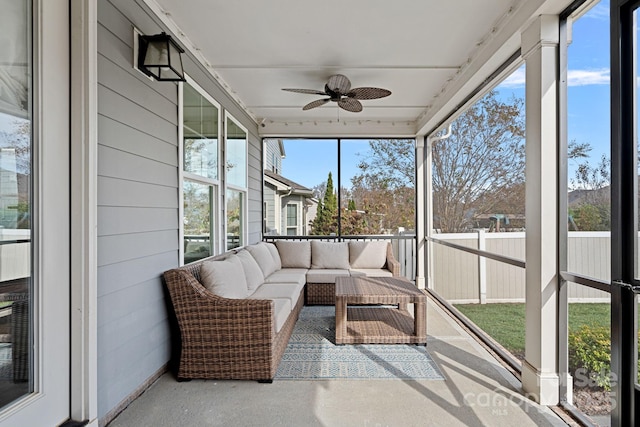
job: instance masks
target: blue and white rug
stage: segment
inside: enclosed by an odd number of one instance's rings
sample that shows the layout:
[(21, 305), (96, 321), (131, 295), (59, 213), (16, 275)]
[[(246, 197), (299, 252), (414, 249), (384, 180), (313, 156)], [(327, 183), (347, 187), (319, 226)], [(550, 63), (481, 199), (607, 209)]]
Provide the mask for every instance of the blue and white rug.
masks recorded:
[(350, 380), (383, 379), (444, 380), (444, 377), (424, 346), (404, 344), (379, 344), (335, 345), (335, 310), (333, 306), (305, 306), (297, 322), (276, 374), (275, 380), (314, 380), (345, 379)]

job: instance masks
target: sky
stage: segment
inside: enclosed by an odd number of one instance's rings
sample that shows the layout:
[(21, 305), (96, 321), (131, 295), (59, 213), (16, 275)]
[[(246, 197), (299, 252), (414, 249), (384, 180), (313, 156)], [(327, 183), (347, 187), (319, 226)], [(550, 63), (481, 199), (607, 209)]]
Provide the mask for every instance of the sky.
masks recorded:
[[(609, 21), (609, 0), (602, 0), (573, 23), (572, 41), (568, 49), (568, 141), (591, 144), (592, 149), (589, 161), (594, 166), (603, 155), (610, 157), (610, 114)], [(512, 94), (524, 98), (525, 67), (521, 67), (501, 84), (497, 88), (502, 96), (508, 97)], [(569, 161), (569, 180), (573, 177), (578, 161)]]
[[(573, 38), (568, 50), (568, 140), (590, 144), (592, 149), (588, 160), (594, 167), (603, 154), (609, 157), (610, 150), (609, 49), (609, 0), (602, 0), (573, 23)], [(332, 171), (334, 183), (337, 183), (337, 145), (335, 140), (315, 140), (313, 145), (301, 140), (285, 140), (285, 149), (286, 157), (283, 161), (283, 175), (309, 188), (326, 181), (328, 171)], [(342, 140), (342, 184), (348, 186), (350, 177), (357, 173), (356, 163), (367, 151), (367, 140), (350, 141)], [(497, 87), (499, 96), (509, 100), (513, 95), (524, 98), (525, 67), (521, 67)], [(578, 161), (569, 161), (569, 181), (573, 178)]]

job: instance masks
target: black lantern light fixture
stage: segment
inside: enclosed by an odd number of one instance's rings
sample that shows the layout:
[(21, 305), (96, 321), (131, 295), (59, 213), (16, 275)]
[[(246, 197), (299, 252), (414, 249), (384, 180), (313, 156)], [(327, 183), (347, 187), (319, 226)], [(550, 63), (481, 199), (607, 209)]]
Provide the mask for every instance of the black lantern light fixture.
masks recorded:
[(158, 81), (185, 81), (181, 55), (185, 51), (167, 33), (163, 33), (150, 36), (138, 35), (138, 69), (146, 75), (154, 78)]

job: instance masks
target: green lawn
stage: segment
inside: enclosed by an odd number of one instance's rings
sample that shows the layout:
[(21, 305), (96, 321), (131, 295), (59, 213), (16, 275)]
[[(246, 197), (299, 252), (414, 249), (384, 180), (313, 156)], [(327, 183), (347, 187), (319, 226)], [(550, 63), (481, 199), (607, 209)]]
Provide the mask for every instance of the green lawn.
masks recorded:
[[(524, 355), (524, 344), (525, 306), (521, 303), (493, 303), (491, 304), (456, 304), (455, 307), (493, 338), (515, 355)], [(608, 328), (610, 324), (610, 303), (571, 303), (569, 307), (569, 332), (575, 331), (583, 325), (590, 325), (596, 327), (603, 326)]]

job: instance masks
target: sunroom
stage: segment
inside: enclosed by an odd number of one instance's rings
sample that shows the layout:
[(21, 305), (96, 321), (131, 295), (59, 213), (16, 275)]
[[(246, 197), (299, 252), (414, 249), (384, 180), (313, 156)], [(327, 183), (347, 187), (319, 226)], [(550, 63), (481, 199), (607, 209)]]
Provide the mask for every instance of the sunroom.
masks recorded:
[[(476, 332), (517, 385), (517, 395), (539, 408), (553, 407), (575, 422), (635, 425), (637, 364), (638, 221), (636, 12), (640, 2), (620, 0), (540, 0), (349, 2), (154, 0), (24, 0), (7, 2), (1, 17), (0, 82), (0, 190), (2, 237), (0, 258), (0, 425), (107, 425), (159, 379), (173, 381), (171, 306), (161, 275), (169, 269), (259, 242), (327, 237), (335, 241), (388, 240), (402, 266), (402, 274), (430, 296), (429, 319)], [(172, 39), (171, 61), (178, 80), (144, 71), (143, 57), (148, 37), (165, 33)], [(573, 364), (579, 331), (604, 337), (604, 364)], [(608, 404), (603, 412), (586, 415), (577, 400), (581, 387), (601, 391)], [(501, 312), (513, 321), (517, 344), (504, 341), (502, 331), (485, 333)], [(389, 388), (410, 384), (431, 404), (445, 406), (428, 384), (398, 379)], [(329, 194), (336, 200), (334, 228), (322, 228), (317, 220)], [(474, 391), (460, 388), (458, 406), (483, 406)], [(247, 383), (220, 382), (210, 386), (246, 389)], [(283, 397), (306, 392), (297, 381)], [(503, 408), (488, 406), (499, 426)], [(283, 422), (282, 418), (266, 412), (265, 424)], [(333, 382), (346, 396), (359, 390)], [(179, 386), (183, 391), (204, 386), (196, 381)], [(222, 389), (219, 404), (232, 405)], [(152, 401), (153, 405), (171, 408), (171, 402)], [(331, 416), (318, 423), (337, 423)], [(399, 175), (399, 164), (410, 167)]]

